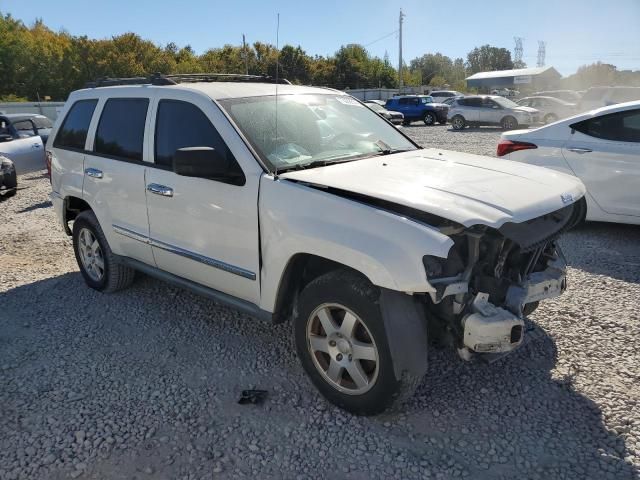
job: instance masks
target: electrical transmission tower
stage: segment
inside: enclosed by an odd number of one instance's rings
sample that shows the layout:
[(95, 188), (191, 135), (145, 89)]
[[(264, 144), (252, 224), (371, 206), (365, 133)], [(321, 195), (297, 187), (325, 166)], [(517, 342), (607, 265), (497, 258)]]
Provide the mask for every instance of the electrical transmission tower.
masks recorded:
[(521, 37), (514, 37), (515, 44), (514, 53), (514, 63), (518, 65), (522, 65), (523, 49), (523, 40), (525, 40)]
[(537, 67), (543, 67), (545, 64), (546, 46), (546, 42), (542, 41), (538, 41), (539, 49), (538, 47), (538, 52)]

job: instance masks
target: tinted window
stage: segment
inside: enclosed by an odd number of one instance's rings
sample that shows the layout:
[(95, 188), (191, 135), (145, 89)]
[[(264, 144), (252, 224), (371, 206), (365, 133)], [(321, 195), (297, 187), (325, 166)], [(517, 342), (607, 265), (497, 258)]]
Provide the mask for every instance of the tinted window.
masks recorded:
[(590, 136), (607, 140), (633, 142), (640, 142), (640, 110), (630, 110), (592, 118), (570, 126), (580, 132)]
[(94, 152), (123, 159), (141, 161), (142, 159), (145, 123), (149, 99), (121, 98), (123, 99), (109, 99), (104, 106), (96, 133)]
[(404, 105), (409, 104), (409, 99), (407, 98), (402, 98), (400, 99), (399, 100), (399, 104)]
[(482, 98), (469, 98), (465, 99), (461, 99), (457, 102), (463, 106), (476, 107), (481, 107), (482, 105)]
[[(230, 166), (230, 174), (243, 185), (244, 177), (240, 168), (232, 154), (219, 134), (207, 117), (199, 108), (188, 102), (169, 100), (163, 100), (159, 102), (156, 122), (155, 141), (155, 164), (171, 168), (174, 154), (178, 149), (186, 147), (211, 147), (227, 159)], [(237, 180), (230, 183), (238, 184)]]
[(79, 149), (84, 150), (87, 135), (90, 122), (94, 111), (97, 104), (97, 100), (79, 100), (71, 107), (58, 132), (54, 143), (54, 147), (62, 147)]
[(17, 121), (12, 124), (15, 129), (20, 133), (27, 133), (33, 135), (34, 133), (34, 128), (32, 123), (28, 120), (20, 120), (22, 121)]

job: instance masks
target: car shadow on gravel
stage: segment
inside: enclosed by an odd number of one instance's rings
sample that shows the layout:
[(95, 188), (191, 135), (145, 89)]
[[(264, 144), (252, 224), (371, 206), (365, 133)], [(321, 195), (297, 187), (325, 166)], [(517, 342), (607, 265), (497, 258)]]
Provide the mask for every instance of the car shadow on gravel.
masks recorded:
[(568, 262), (570, 266), (587, 272), (633, 283), (640, 283), (640, 225), (632, 225), (598, 222), (586, 222), (566, 234), (560, 242)]
[(605, 426), (601, 409), (594, 401), (574, 389), (571, 375), (563, 375), (553, 370), (558, 362), (555, 341), (541, 328), (528, 322), (529, 340), (519, 350), (491, 364), (476, 359), (464, 363), (449, 349), (431, 350), (429, 357), (429, 373), (418, 389), (415, 398), (405, 405), (405, 413), (409, 416), (407, 423), (413, 424), (415, 432), (420, 432), (431, 447), (441, 445), (454, 462), (463, 464), (474, 479), (549, 478), (602, 478), (628, 479), (639, 478), (640, 471), (625, 460), (631, 453), (625, 444), (624, 438)]

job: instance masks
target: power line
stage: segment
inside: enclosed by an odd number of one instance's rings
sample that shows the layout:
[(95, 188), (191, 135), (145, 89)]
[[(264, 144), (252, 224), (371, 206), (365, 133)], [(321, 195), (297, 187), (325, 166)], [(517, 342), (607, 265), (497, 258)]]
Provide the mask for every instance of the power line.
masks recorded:
[(363, 47), (367, 47), (378, 42), (391, 36), (397, 33), (398, 33), (399, 30), (397, 29), (393, 31), (373, 41), (363, 45)]

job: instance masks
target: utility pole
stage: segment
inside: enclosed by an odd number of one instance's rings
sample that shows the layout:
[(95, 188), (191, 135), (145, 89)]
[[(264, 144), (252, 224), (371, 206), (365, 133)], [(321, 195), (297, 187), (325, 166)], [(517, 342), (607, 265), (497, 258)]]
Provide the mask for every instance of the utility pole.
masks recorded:
[(248, 75), (248, 57), (246, 45), (245, 34), (242, 35), (243, 41), (243, 53), (245, 65), (245, 74)]
[(403, 83), (402, 72), (403, 68), (402, 49), (402, 35), (403, 19), (405, 16), (400, 8), (399, 23), (399, 66), (398, 70), (399, 80), (399, 89), (403, 88)]

